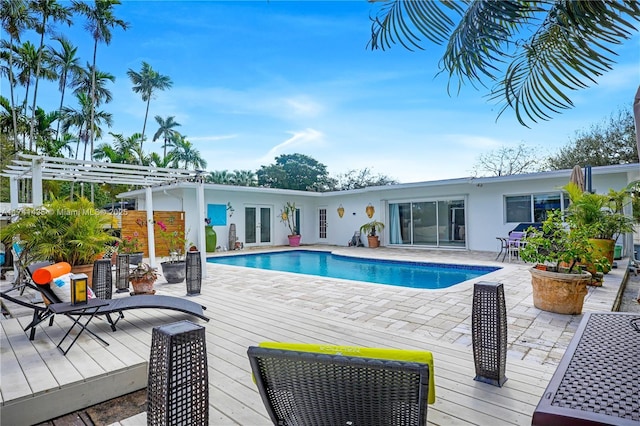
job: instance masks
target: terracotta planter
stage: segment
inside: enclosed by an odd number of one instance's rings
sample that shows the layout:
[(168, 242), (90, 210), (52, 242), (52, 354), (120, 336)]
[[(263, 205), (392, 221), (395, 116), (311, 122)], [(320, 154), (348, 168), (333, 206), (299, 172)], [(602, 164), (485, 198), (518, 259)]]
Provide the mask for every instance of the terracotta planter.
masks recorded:
[(301, 235), (289, 235), (288, 237), (289, 241), (289, 245), (293, 247), (297, 247), (300, 246)]
[(376, 248), (380, 245), (378, 236), (368, 236), (368, 246), (371, 248)]
[(141, 279), (131, 278), (130, 282), (133, 289), (133, 293), (137, 295), (142, 294), (155, 294), (154, 285), (155, 279), (151, 280), (152, 279)]
[(540, 270), (532, 267), (530, 271), (532, 278), (533, 298), (534, 306), (539, 309), (546, 311), (563, 314), (581, 314), (584, 300), (587, 293), (587, 285), (591, 279), (591, 274), (587, 272), (580, 274), (569, 274), (545, 271)]
[(93, 264), (87, 264), (83, 265), (78, 265), (72, 266), (71, 271), (71, 273), (76, 274), (78, 274), (83, 273), (87, 275), (88, 279), (88, 284), (91, 288), (92, 286)]

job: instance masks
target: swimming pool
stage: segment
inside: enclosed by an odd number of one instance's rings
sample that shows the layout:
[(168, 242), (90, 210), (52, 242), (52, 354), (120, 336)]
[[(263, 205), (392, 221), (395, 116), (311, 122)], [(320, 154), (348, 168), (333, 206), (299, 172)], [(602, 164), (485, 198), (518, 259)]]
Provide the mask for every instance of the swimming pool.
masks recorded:
[(208, 262), (229, 265), (255, 268), (361, 281), (406, 287), (426, 289), (440, 289), (450, 287), (461, 282), (501, 269), (497, 267), (466, 265), (454, 265), (420, 262), (412, 262), (356, 258), (332, 254), (328, 252), (301, 250), (294, 251), (274, 252), (227, 256), (220, 256), (208, 258)]

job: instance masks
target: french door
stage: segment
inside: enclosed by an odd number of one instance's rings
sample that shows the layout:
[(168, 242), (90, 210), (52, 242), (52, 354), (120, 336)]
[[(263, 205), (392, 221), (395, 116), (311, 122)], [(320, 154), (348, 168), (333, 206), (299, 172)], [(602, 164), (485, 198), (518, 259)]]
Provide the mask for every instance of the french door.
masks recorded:
[(267, 245), (272, 242), (271, 227), (272, 218), (271, 207), (269, 206), (245, 206), (245, 244), (250, 245)]

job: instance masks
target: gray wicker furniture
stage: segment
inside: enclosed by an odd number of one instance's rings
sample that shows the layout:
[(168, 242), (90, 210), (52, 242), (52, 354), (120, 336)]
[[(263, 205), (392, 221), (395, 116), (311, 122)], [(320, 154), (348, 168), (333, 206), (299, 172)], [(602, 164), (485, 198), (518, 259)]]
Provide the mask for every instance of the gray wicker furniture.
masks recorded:
[(505, 375), (507, 347), (507, 324), (504, 289), (501, 283), (482, 281), (474, 285), (472, 308), (472, 342), (476, 375), (474, 380), (500, 387), (504, 384), (507, 379)]
[(111, 299), (113, 290), (112, 270), (111, 259), (102, 259), (94, 262), (93, 266), (92, 285), (92, 289), (96, 297), (96, 298), (106, 300)]
[(129, 288), (130, 256), (129, 254), (118, 254), (116, 257), (116, 283), (117, 293), (129, 292)]
[(274, 425), (306, 425), (310, 426), (329, 425), (426, 425), (430, 375), (430, 366), (426, 364), (393, 360), (277, 349), (261, 347), (249, 347), (248, 354), (255, 380), (268, 413)]
[(153, 328), (149, 365), (147, 395), (147, 424), (162, 426), (175, 425), (204, 426), (208, 425), (209, 411), (208, 376), (205, 328), (188, 321), (181, 321), (175, 323)]
[(627, 426), (640, 426), (640, 315), (628, 313), (586, 313), (534, 412), (532, 422), (534, 426), (606, 425)]

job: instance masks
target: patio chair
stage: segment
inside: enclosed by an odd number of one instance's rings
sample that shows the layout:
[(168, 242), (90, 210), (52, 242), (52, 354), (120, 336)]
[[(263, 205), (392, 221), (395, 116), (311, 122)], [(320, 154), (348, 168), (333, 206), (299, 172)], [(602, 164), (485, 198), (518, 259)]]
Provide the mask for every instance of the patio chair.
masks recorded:
[(248, 354), (254, 378), (268, 413), (274, 425), (426, 425), (427, 404), (435, 402), (435, 394), (432, 353), (423, 351), (367, 348), (347, 346), (317, 345), (265, 342), (256, 347), (249, 347)]
[[(130, 296), (107, 300), (108, 304), (100, 307), (95, 316), (104, 316), (110, 325), (111, 329), (115, 332), (117, 323), (124, 318), (124, 311), (128, 310), (149, 308), (175, 310), (195, 316), (208, 322), (209, 318), (203, 314), (206, 307), (191, 301), (177, 297), (160, 295), (142, 295), (138, 296)], [(34, 310), (32, 321), (24, 328), (24, 332), (29, 332), (30, 340), (34, 340), (36, 331), (35, 327), (46, 319), (50, 319), (49, 326), (53, 324), (54, 314), (48, 305), (52, 303), (63, 303), (53, 291), (48, 284), (32, 284), (31, 287), (39, 291), (47, 303), (43, 305), (36, 304), (11, 296), (6, 292), (0, 293), (0, 297), (20, 305)], [(48, 266), (52, 262), (46, 262), (30, 265), (28, 269), (30, 273), (44, 266)], [(64, 315), (78, 315), (78, 312), (71, 311)], [(115, 319), (112, 315), (117, 315)]]
[(516, 231), (512, 231), (509, 235), (508, 240), (508, 256), (510, 263), (513, 257), (519, 259), (520, 255), (520, 251), (522, 247), (524, 247), (525, 242), (521, 241), (525, 236), (525, 232)]

